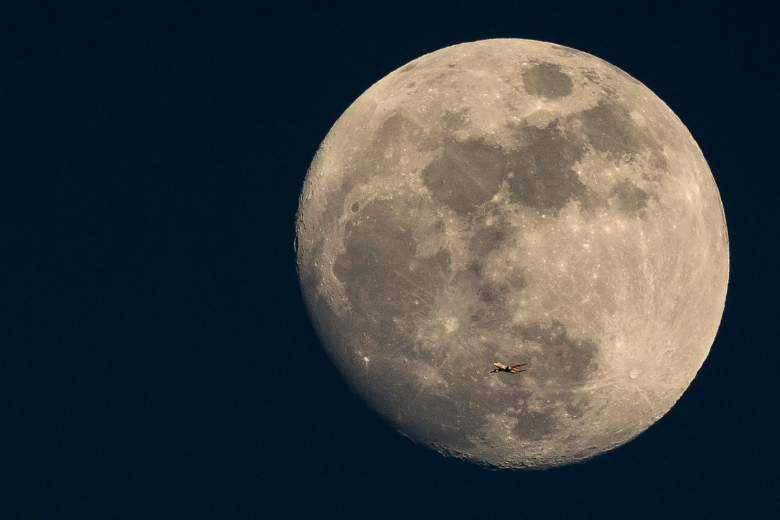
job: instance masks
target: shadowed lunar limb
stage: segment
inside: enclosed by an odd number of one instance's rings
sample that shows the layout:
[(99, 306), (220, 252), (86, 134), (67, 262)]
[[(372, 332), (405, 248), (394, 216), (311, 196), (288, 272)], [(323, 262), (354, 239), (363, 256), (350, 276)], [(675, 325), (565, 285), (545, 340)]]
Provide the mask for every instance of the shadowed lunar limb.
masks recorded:
[[(685, 391), (709, 352), (723, 312), (729, 269), (727, 232), (720, 197), (706, 161), (684, 125), (656, 95), (621, 70), (586, 53), (543, 42), (504, 39), (458, 45), (428, 54), (387, 75), (361, 95), (334, 124), (312, 162), (301, 198), (297, 221), (298, 269), (307, 306), (324, 345), (352, 387), (403, 434), (442, 453), (499, 468), (540, 468), (582, 461), (629, 441), (664, 415)], [(489, 374), (496, 359), (529, 364), (518, 376)]]

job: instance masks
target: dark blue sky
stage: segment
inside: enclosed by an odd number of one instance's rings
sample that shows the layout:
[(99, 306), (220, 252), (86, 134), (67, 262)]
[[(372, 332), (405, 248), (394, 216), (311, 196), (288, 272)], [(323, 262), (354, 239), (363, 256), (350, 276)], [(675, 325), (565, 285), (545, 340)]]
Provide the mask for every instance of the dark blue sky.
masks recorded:
[[(41, 7), (4, 16), (0, 127), (7, 216), (2, 227), (3, 431), (4, 437), (2, 518), (469, 518), (502, 515), (514, 518), (718, 518), (778, 516), (777, 265), (777, 43), (771, 13), (754, 11), (743, 2), (700, 10), (624, 3), (620, 8), (582, 5), (467, 2), (317, 5), (254, 3), (236, 8), (192, 4), (148, 9)], [(729, 228), (732, 268), (725, 315), (711, 355), (686, 394), (667, 416), (630, 444), (586, 464), (542, 472), (492, 472), (438, 456), (396, 434), (353, 395), (318, 344), (302, 304), (294, 266), (294, 215), (303, 177), (317, 147), (339, 114), (372, 83), (407, 61), (447, 45), (491, 37), (522, 37), (562, 43), (606, 59), (645, 83), (677, 113), (699, 143), (720, 187)]]

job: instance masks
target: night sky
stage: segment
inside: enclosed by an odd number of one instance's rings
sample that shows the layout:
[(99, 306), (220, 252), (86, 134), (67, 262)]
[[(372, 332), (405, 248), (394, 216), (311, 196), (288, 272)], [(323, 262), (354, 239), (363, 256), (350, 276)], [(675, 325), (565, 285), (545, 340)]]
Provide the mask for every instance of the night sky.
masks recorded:
[[(3, 457), (0, 518), (482, 518), (767, 518), (780, 516), (778, 461), (777, 221), (778, 49), (774, 17), (740, 2), (721, 10), (623, 4), (621, 8), (548, 2), (500, 4), (455, 1), (438, 4), (247, 4), (237, 8), (189, 3), (162, 8), (40, 7), (1, 16), (0, 129), (3, 191), (0, 270)], [(725, 312), (712, 352), (687, 392), (666, 416), (631, 443), (587, 463), (545, 471), (500, 473), (442, 457), (400, 436), (355, 396), (322, 349), (305, 312), (295, 270), (294, 219), (304, 176), (317, 147), (339, 115), (371, 84), (413, 58), (452, 44), (494, 37), (532, 38), (566, 45), (599, 56), (641, 80), (674, 110), (698, 142), (721, 189), (731, 243), (731, 274)]]

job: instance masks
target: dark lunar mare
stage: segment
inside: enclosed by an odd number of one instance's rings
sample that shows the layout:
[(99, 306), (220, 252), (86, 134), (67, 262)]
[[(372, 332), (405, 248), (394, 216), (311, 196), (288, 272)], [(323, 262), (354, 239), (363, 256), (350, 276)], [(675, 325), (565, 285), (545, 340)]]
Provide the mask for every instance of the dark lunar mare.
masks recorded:
[(522, 78), (525, 89), (529, 94), (541, 96), (552, 99), (568, 96), (572, 93), (573, 82), (569, 76), (562, 71), (559, 65), (551, 63), (538, 63), (523, 73)]
[(585, 186), (580, 182), (573, 170), (573, 166), (585, 153), (584, 147), (574, 141), (567, 139), (555, 121), (543, 128), (528, 126), (514, 128), (514, 134), (519, 144), (518, 149), (507, 152), (480, 139), (458, 141), (451, 138), (444, 140), (440, 155), (422, 170), (423, 183), (436, 201), (444, 204), (460, 214), (469, 215), (495, 195), (501, 187), (502, 182), (507, 182), (511, 190), (513, 200), (538, 210), (555, 214), (571, 200), (582, 197), (586, 192)]

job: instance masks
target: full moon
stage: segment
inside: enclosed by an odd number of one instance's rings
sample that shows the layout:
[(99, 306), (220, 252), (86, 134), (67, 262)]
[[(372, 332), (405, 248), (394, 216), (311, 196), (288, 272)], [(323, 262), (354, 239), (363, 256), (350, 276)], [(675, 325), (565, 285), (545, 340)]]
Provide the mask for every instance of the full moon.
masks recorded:
[[(719, 192), (699, 146), (672, 110), (647, 87), (617, 67), (586, 53), (551, 43), (516, 39), (493, 39), (451, 46), (422, 56), (388, 74), (356, 99), (334, 124), (315, 155), (304, 184), (297, 219), (297, 264), (303, 295), (314, 326), (331, 357), (355, 391), (403, 434), (444, 454), (499, 468), (543, 468), (583, 461), (632, 440), (668, 412), (696, 376), (713, 343), (724, 308), (729, 270), (728, 234)], [(494, 362), (528, 364), (523, 373), (490, 373)]]

